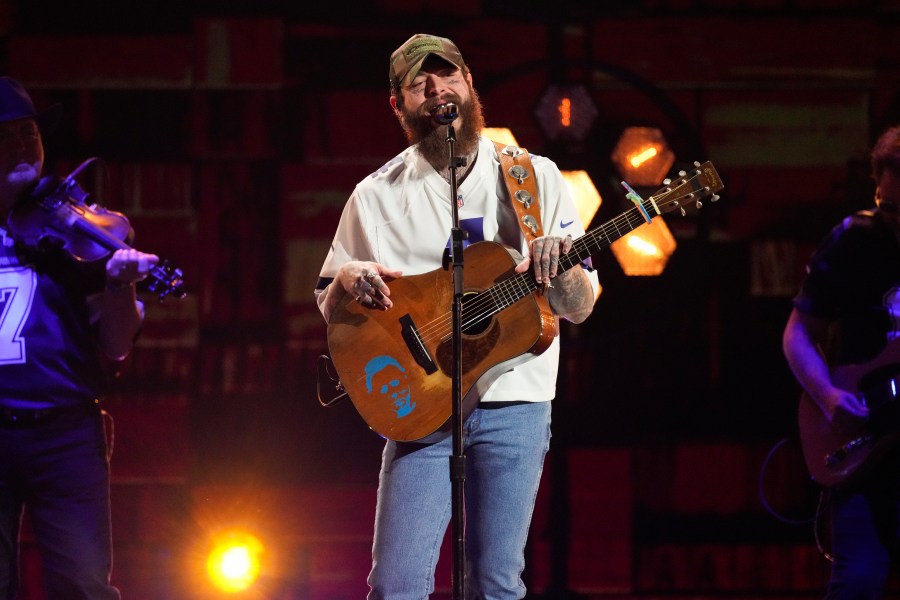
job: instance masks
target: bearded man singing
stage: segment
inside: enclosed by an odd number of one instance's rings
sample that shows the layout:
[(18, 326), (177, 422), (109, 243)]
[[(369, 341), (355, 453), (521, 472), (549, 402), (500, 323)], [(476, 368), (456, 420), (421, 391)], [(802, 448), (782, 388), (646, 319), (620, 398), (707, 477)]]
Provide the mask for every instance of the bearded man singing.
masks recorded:
[[(484, 119), (471, 74), (457, 46), (447, 38), (417, 33), (392, 53), (390, 60), (390, 102), (411, 146), (358, 184), (347, 202), (315, 290), (319, 307), (327, 321), (348, 293), (367, 310), (389, 312), (400, 299), (391, 296), (390, 281), (405, 275), (416, 275), (439, 269), (451, 239), (452, 213), (447, 126), (434, 118), (435, 111), (451, 102), (457, 106), (455, 154), (467, 160), (457, 171), (459, 227), (467, 233), (466, 245), (487, 239), (504, 245), (516, 259), (518, 273), (531, 271), (537, 283), (544, 287), (554, 315), (579, 324), (591, 314), (599, 279), (588, 262), (559, 273), (558, 262), (584, 230), (557, 166), (545, 157), (532, 156), (543, 234), (536, 238), (525, 236), (507, 191), (496, 145), (481, 135)], [(558, 335), (541, 355), (531, 355), (486, 386), (473, 386), (476, 406), (464, 423), (467, 593), (468, 598), (508, 599), (524, 597), (524, 549), (545, 455), (549, 447), (551, 402), (555, 395), (560, 346)], [(441, 431), (417, 441), (386, 441), (379, 481), (369, 599), (423, 600), (434, 590), (434, 571), (451, 513), (451, 483), (448, 466), (453, 436)], [(404, 409), (397, 419), (415, 418), (416, 390), (404, 391)], [(397, 347), (376, 348), (374, 360), (389, 364)]]

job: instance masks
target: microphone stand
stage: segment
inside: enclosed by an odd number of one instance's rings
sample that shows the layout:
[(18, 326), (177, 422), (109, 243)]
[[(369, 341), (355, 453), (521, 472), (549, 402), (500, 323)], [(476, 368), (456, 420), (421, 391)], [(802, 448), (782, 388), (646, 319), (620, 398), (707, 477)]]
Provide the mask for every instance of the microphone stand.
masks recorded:
[(467, 233), (459, 227), (457, 167), (466, 166), (466, 157), (455, 157), (455, 132), (451, 122), (458, 116), (455, 105), (448, 103), (437, 108), (435, 120), (447, 126), (447, 140), (450, 160), (449, 164), (452, 220), (451, 235), (451, 258), (453, 270), (452, 337), (453, 366), (452, 381), (452, 453), (449, 459), (451, 486), (451, 515), (453, 546), (453, 567), (452, 584), (454, 600), (465, 600), (465, 581), (466, 568), (465, 557), (465, 459), (463, 448), (463, 432), (461, 382), (462, 364), (462, 320), (463, 278), (463, 243)]

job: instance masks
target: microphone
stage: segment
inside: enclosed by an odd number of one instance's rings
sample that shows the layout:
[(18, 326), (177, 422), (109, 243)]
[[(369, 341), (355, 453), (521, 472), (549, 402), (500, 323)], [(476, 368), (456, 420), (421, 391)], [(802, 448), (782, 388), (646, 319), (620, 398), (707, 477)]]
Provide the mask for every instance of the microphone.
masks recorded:
[(431, 114), (434, 121), (441, 125), (449, 125), (456, 120), (459, 115), (457, 104), (450, 102), (436, 106), (431, 112)]

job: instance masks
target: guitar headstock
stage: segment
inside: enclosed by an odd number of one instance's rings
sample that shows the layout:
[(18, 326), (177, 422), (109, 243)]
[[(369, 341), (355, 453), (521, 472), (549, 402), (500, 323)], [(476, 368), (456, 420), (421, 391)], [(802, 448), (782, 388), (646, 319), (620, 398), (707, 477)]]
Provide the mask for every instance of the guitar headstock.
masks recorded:
[(684, 216), (688, 210), (702, 207), (702, 200), (708, 197), (712, 203), (719, 199), (718, 192), (724, 189), (724, 184), (711, 162), (707, 161), (701, 165), (698, 161), (694, 163), (695, 168), (688, 172), (682, 170), (677, 179), (663, 182), (667, 184), (655, 192), (645, 203), (647, 209), (657, 211), (661, 214), (677, 210)]
[(166, 297), (172, 295), (180, 299), (186, 297), (186, 292), (184, 288), (183, 273), (182, 269), (176, 267), (167, 260), (162, 260), (151, 269), (145, 282), (147, 290), (158, 295), (160, 302)]

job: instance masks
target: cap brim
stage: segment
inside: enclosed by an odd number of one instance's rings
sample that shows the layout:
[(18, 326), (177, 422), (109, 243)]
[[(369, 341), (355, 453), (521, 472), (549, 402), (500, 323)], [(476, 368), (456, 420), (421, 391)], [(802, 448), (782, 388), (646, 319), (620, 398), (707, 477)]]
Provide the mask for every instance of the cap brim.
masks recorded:
[(440, 53), (434, 52), (430, 52), (424, 55), (409, 68), (401, 81), (403, 83), (412, 79), (417, 75), (422, 65), (430, 57), (435, 57), (458, 69), (462, 67)]

